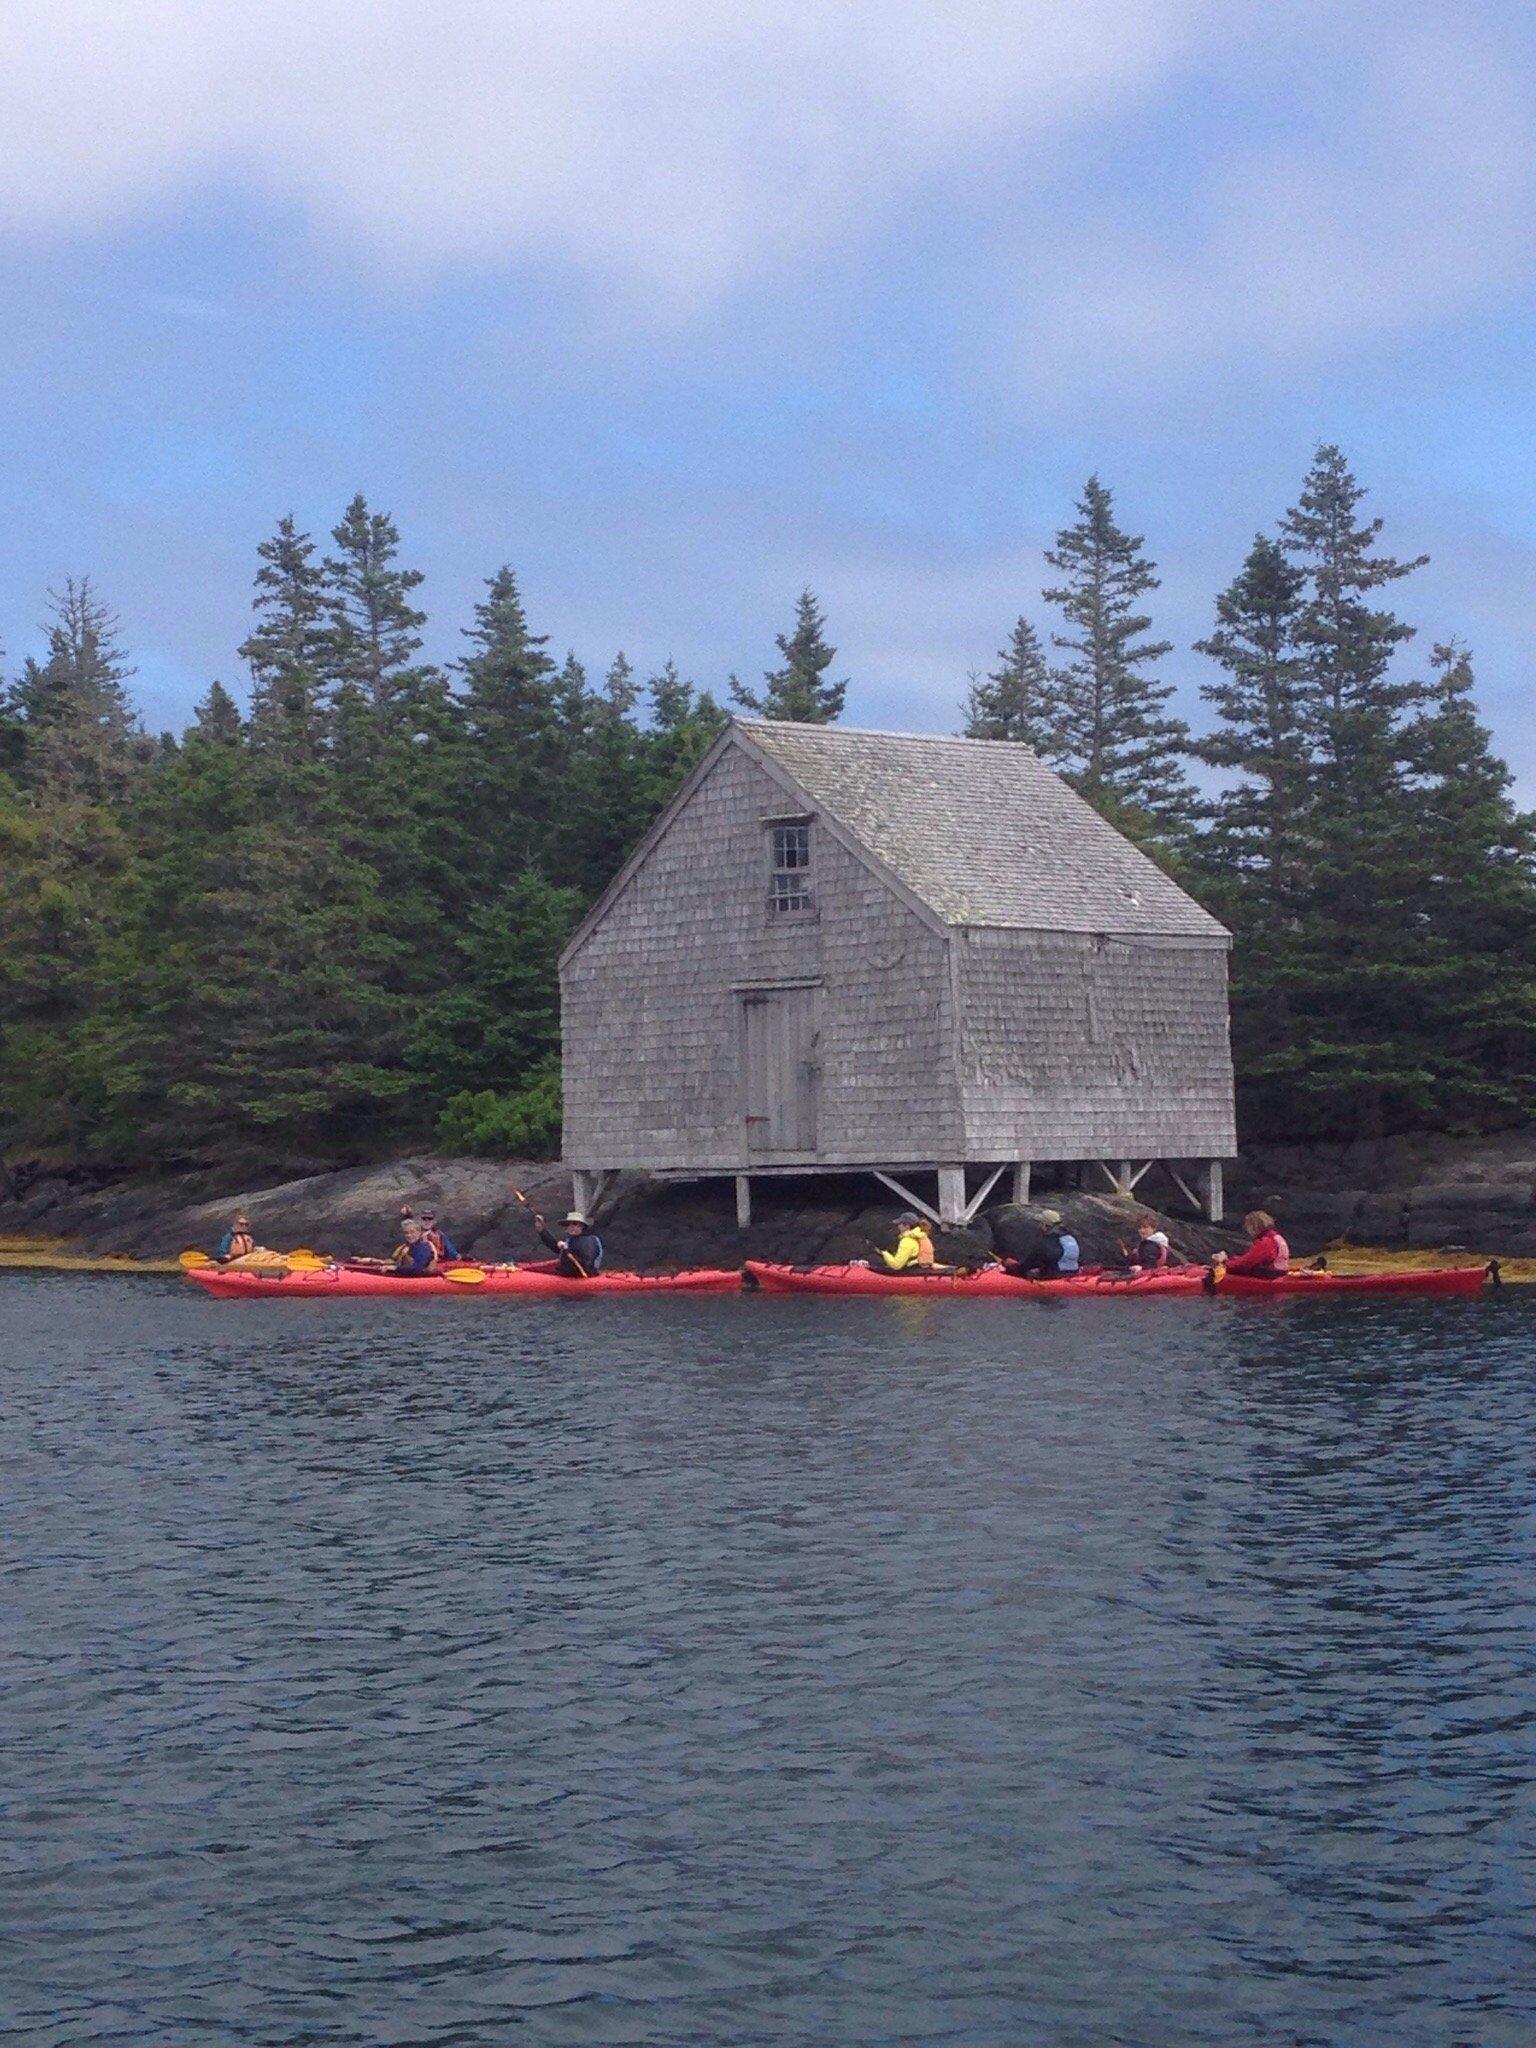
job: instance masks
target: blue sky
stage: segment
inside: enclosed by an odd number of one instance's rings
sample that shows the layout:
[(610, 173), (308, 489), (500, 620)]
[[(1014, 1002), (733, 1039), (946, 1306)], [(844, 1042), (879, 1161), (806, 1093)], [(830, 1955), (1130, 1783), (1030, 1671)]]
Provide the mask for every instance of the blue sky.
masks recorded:
[(1495, 732), (1536, 798), (1536, 473), (1530, 453), (1536, 329), (1536, 32), (1516, 5), (1232, 5), (1193, 0), (827, 0), (804, 22), (758, 0), (578, 0), (539, 10), (508, 0), (273, 0), (260, 11), (211, 0), (12, 0), (0, 17), (0, 363), (6, 429), (0, 459), (0, 633), (10, 664), (36, 646), (47, 587), (88, 572), (121, 614), (150, 722), (175, 725), (215, 674), (236, 685), (256, 545), (286, 510), (322, 534), (356, 488), (397, 518), (432, 618), (430, 653), (451, 659), (481, 578), (512, 561), (537, 628), (599, 670), (620, 646), (645, 671), (667, 658), (716, 690), (732, 668), (756, 680), (804, 582), (822, 595), (856, 722), (942, 730), (1021, 610), (1043, 623), (1041, 552), (1096, 469), (1162, 568), (1156, 623), (1180, 647), (1166, 667), (1191, 714), (1203, 663), (1187, 651), (1255, 531), (1285, 510), (1319, 438), (1347, 448), (1397, 551), (1434, 558), (1400, 596), (1423, 635), (1471, 642)]

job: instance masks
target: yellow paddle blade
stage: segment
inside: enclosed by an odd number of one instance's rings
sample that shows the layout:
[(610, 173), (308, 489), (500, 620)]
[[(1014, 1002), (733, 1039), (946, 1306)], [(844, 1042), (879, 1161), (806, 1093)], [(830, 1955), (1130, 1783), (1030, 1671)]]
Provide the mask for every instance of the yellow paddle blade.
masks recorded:
[(443, 1269), (441, 1277), (457, 1284), (473, 1286), (482, 1284), (489, 1278), (484, 1268), (456, 1266)]
[(308, 1248), (297, 1248), (285, 1256), (291, 1259), (306, 1259), (319, 1258), (323, 1260), (324, 1256)]
[(184, 1270), (191, 1270), (214, 1262), (208, 1253), (197, 1249), (187, 1249), (180, 1254), (178, 1262)]
[(307, 1250), (296, 1250), (286, 1255), (286, 1262), (291, 1270), (300, 1271), (323, 1271), (332, 1263), (326, 1256)]

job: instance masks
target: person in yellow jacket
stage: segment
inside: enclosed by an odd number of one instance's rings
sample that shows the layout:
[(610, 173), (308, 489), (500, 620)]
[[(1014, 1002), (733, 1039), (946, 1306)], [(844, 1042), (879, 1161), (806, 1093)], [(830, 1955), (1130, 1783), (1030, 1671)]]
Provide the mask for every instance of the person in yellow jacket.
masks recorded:
[(886, 1271), (897, 1273), (910, 1269), (933, 1270), (936, 1264), (933, 1241), (927, 1224), (913, 1212), (906, 1212), (897, 1218), (897, 1227), (900, 1234), (894, 1253), (879, 1249), (879, 1257)]

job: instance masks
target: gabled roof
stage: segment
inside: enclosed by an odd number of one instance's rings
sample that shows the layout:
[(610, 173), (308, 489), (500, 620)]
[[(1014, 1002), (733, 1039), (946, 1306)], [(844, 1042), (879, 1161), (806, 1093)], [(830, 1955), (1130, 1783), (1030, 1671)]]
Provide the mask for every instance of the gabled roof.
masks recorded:
[(734, 730), (784, 773), (948, 925), (1226, 940), (1226, 929), (1021, 744), (739, 719)]

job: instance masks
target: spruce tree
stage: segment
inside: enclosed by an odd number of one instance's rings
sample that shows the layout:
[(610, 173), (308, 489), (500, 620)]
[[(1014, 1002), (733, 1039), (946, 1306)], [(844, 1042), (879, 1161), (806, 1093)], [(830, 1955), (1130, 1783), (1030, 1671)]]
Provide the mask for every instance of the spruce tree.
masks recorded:
[(1427, 555), (1402, 562), (1376, 549), (1384, 521), (1360, 516), (1365, 494), (1336, 445), (1319, 446), (1297, 503), (1286, 516), (1280, 533), (1287, 556), (1305, 578), (1306, 597), (1296, 624), (1297, 649), (1303, 666), (1303, 696), (1309, 714), (1318, 776), (1319, 824), (1347, 868), (1360, 865), (1348, 849), (1364, 850), (1371, 838), (1371, 814), (1379, 804), (1393, 806), (1403, 785), (1403, 718), (1422, 698), (1423, 686), (1393, 670), (1394, 658), (1416, 632), (1389, 610), (1368, 602), (1372, 594), (1406, 577), (1427, 562)]
[(997, 655), (998, 666), (984, 678), (973, 677), (967, 704), (965, 737), (1014, 742), (1027, 746), (1042, 760), (1058, 766), (1067, 758), (1059, 681), (1051, 669), (1035, 630), (1026, 618), (1017, 619), (1007, 644)]
[(259, 545), (253, 604), (256, 622), (239, 650), (252, 674), (251, 736), (257, 748), (296, 768), (317, 762), (328, 742), (329, 703), (325, 671), (329, 639), (323, 574), (311, 538), (297, 530), (292, 514), (282, 517), (273, 536)]
[(0, 1151), (17, 1142), (64, 1153), (79, 1152), (88, 1138), (92, 1108), (77, 1084), (79, 1042), (102, 998), (102, 944), (132, 867), (132, 847), (122, 825), (129, 794), (151, 770), (153, 751), (135, 720), (125, 686), (133, 671), (121, 647), (116, 620), (84, 577), (53, 593), (43, 661), (29, 659), (7, 700), (20, 742), (15, 784), (0, 794), (0, 851), (7, 880), (0, 897)]
[(824, 640), (826, 620), (813, 593), (807, 587), (798, 598), (793, 632), (776, 636), (776, 643), (784, 659), (783, 667), (765, 672), (765, 689), (760, 693), (749, 692), (733, 675), (730, 684), (733, 701), (767, 720), (831, 724), (843, 714), (848, 680), (830, 682), (825, 675), (837, 651)]
[(1536, 818), (1517, 809), (1511, 797), (1513, 776), (1495, 753), (1476, 708), (1474, 667), (1468, 649), (1453, 641), (1435, 645), (1420, 708), (1406, 735), (1421, 865), (1410, 905), (1417, 934), (1414, 986), (1398, 1025), (1419, 1039), (1434, 1088), (1421, 1107), (1422, 1121), (1441, 1127), (1483, 1128), (1525, 1121), (1536, 1115)]
[(245, 738), (245, 724), (237, 704), (221, 682), (214, 680), (204, 698), (195, 706), (193, 732), (212, 743), (222, 745), (239, 745)]
[(89, 577), (68, 579), (62, 591), (50, 593), (51, 616), (46, 626), (47, 652), (41, 663), (29, 657), (9, 697), (8, 710), (22, 730), (21, 779), (45, 792), (49, 801), (60, 804), (98, 804), (122, 799), (135, 769), (147, 762), (153, 751), (135, 717), (126, 687), (134, 672), (122, 650), (118, 619), (98, 597)]
[(423, 582), (422, 572), (398, 567), (399, 533), (390, 515), (372, 513), (361, 493), (357, 493), (331, 534), (337, 552), (324, 560), (323, 573), (328, 636), (327, 665), (340, 699), (356, 698), (381, 722), (395, 713), (415, 682), (411, 662), (420, 649), (425, 615), (410, 602), (411, 593)]
[(465, 834), (465, 869), (485, 890), (501, 889), (531, 864), (552, 875), (559, 864), (562, 797), (579, 733), (581, 682), (568, 668), (559, 672), (547, 651), (547, 636), (532, 634), (513, 570), (505, 566), (488, 580), (486, 597), (475, 606), (474, 624), (465, 630), (471, 651), (460, 663), (464, 730), (461, 826)]
[(1209, 823), (1201, 848), (1201, 863), (1230, 905), (1246, 904), (1249, 914), (1290, 901), (1300, 879), (1311, 790), (1311, 729), (1304, 695), (1305, 665), (1297, 640), (1305, 578), (1275, 541), (1257, 535), (1241, 570), (1216, 602), (1217, 628), (1194, 647), (1225, 670), (1222, 680), (1201, 684), (1201, 693), (1218, 717), (1212, 732), (1191, 743), (1196, 757), (1238, 778), (1203, 808)]
[(1071, 781), (1089, 801), (1133, 836), (1175, 837), (1188, 826), (1192, 795), (1180, 761), (1188, 746), (1187, 728), (1164, 710), (1173, 690), (1150, 673), (1171, 649), (1171, 643), (1145, 638), (1152, 621), (1137, 606), (1160, 582), (1140, 539), (1118, 526), (1110, 491), (1094, 475), (1085, 486), (1075, 523), (1060, 532), (1046, 559), (1062, 580), (1043, 595), (1063, 612), (1070, 631), (1053, 635), (1053, 644), (1070, 658), (1061, 670), (1061, 754)]

